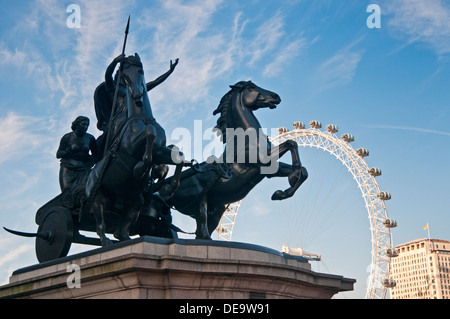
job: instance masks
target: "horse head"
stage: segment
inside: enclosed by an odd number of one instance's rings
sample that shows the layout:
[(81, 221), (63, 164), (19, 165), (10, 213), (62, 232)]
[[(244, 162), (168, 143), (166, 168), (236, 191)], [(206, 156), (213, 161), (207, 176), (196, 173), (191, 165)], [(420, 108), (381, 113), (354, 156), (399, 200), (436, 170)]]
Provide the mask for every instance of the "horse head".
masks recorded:
[(131, 55), (124, 59), (122, 67), (122, 76), (128, 87), (129, 92), (130, 96), (133, 100), (136, 106), (141, 107), (144, 103), (144, 97), (147, 91), (146, 88), (146, 82), (145, 82), (143, 66), (139, 56), (136, 52), (135, 55)]
[(242, 104), (246, 107), (256, 110), (260, 108), (267, 108), (274, 109), (282, 101), (279, 95), (273, 92), (264, 89), (256, 85), (250, 81), (241, 81), (233, 85), (230, 86), (232, 90), (237, 90), (241, 92), (241, 96)]
[(226, 142), (226, 131), (229, 127), (233, 129), (242, 128), (245, 130), (251, 128), (257, 130), (261, 127), (253, 112), (254, 111), (261, 108), (267, 108), (274, 109), (281, 101), (280, 95), (262, 88), (249, 81), (240, 81), (234, 85), (230, 85), (231, 90), (223, 96), (217, 108), (213, 113), (213, 115), (220, 114), (217, 124), (213, 130), (219, 135), (224, 143)]

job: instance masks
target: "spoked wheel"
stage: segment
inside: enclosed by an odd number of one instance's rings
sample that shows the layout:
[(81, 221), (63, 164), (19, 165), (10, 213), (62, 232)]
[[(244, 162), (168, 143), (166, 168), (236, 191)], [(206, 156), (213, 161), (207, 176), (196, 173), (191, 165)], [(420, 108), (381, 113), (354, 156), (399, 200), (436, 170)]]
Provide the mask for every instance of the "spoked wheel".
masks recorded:
[(67, 256), (73, 240), (74, 229), (72, 216), (70, 211), (62, 207), (54, 208), (45, 218), (38, 228), (38, 235), (36, 239), (35, 248), (37, 258), (40, 263)]

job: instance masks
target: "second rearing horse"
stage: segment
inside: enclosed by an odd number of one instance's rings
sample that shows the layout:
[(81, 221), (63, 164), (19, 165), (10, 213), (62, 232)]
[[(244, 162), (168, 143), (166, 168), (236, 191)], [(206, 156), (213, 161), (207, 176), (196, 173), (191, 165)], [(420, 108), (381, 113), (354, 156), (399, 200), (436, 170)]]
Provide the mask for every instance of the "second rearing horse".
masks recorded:
[[(231, 90), (222, 98), (213, 115), (220, 114), (216, 127), (225, 144), (225, 150), (221, 157), (214, 163), (210, 161), (184, 171), (181, 175), (180, 185), (173, 194), (164, 198), (167, 204), (182, 213), (192, 217), (197, 221), (196, 238), (201, 239), (211, 239), (210, 234), (216, 229), (224, 212), (229, 204), (241, 200), (260, 182), (266, 177), (288, 177), (290, 187), (284, 191), (278, 190), (272, 196), (272, 200), (282, 200), (291, 197), (308, 177), (307, 171), (301, 164), (298, 151), (298, 144), (294, 141), (288, 140), (275, 147), (269, 142), (268, 137), (264, 134), (259, 122), (252, 111), (262, 108), (274, 109), (282, 101), (276, 93), (261, 88), (250, 82), (241, 81), (231, 86)], [(282, 163), (277, 160), (289, 151), (291, 154), (292, 164)]]

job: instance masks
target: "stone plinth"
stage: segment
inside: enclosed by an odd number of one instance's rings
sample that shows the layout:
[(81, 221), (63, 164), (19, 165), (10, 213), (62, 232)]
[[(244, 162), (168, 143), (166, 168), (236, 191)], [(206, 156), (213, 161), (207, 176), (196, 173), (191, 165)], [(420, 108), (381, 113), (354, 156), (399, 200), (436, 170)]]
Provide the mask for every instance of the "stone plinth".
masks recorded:
[[(17, 270), (10, 278), (10, 283), (0, 288), (0, 298), (45, 298), (66, 299), (71, 298), (134, 299), (205, 299), (294, 298), (298, 299), (311, 298), (330, 298), (338, 292), (353, 290), (354, 280), (340, 276), (313, 272), (307, 259), (287, 255), (277, 251), (256, 245), (232, 242), (177, 239), (163, 239), (146, 236), (126, 242), (119, 243), (107, 248), (101, 248)], [(73, 264), (79, 266), (79, 288), (69, 288), (67, 282), (72, 283), (77, 274), (71, 272)]]

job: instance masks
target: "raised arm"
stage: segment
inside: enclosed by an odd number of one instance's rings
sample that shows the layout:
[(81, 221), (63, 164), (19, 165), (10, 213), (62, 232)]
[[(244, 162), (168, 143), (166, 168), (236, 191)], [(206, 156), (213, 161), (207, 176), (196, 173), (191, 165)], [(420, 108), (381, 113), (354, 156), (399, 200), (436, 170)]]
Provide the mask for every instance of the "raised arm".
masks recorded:
[(124, 57), (123, 53), (115, 58), (107, 68), (105, 74), (105, 81), (106, 87), (109, 91), (110, 90), (114, 89), (115, 85), (113, 77), (113, 73), (117, 65)]
[(163, 82), (171, 75), (178, 63), (179, 59), (178, 58), (174, 60), (176, 61), (174, 62), (170, 61), (170, 67), (169, 71), (168, 71), (153, 81), (147, 83), (146, 88), (147, 86), (147, 91), (149, 91)]

